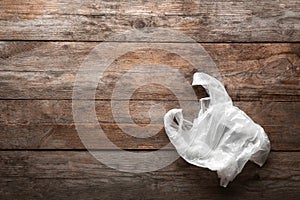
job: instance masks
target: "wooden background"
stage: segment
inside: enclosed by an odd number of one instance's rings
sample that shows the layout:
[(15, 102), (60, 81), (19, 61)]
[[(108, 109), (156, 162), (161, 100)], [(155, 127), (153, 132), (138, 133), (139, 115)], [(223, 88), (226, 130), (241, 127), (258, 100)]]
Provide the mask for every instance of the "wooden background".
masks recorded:
[[(300, 2), (296, 0), (227, 1), (197, 0), (111, 0), (0, 0), (0, 165), (0, 199), (188, 199), (300, 199), (300, 134), (299, 130), (300, 100), (299, 74), (300, 68)], [(138, 29), (145, 27), (162, 27), (180, 31), (203, 45), (219, 68), (225, 85), (235, 104), (245, 112), (265, 129), (271, 141), (272, 149), (266, 164), (261, 168), (249, 162), (239, 176), (225, 189), (219, 186), (219, 181), (215, 172), (193, 166), (180, 159), (159, 171), (137, 174), (121, 172), (107, 167), (96, 160), (86, 151), (79, 138), (75, 129), (72, 115), (72, 90), (77, 70), (90, 51), (102, 41), (115, 33), (133, 28)], [(163, 129), (155, 136), (145, 139), (134, 138), (121, 132), (120, 125), (130, 129), (133, 125), (127, 117), (120, 118), (122, 124), (116, 124), (111, 112), (110, 99), (113, 84), (104, 88), (98, 88), (96, 95), (96, 108), (99, 121), (107, 136), (119, 147), (131, 151), (148, 151), (158, 149), (169, 142)], [(150, 85), (135, 92), (130, 100), (131, 117), (137, 124), (144, 125), (151, 122), (147, 113), (152, 104), (159, 103), (164, 104), (166, 110), (178, 107), (178, 101), (171, 92), (157, 85)], [(116, 70), (107, 80), (112, 82), (119, 78), (116, 74), (138, 64), (163, 63), (183, 70), (189, 82), (194, 71), (189, 68), (186, 63), (175, 55), (149, 49), (126, 54), (113, 63)], [(120, 99), (118, 106), (123, 109), (124, 101)], [(149, 128), (157, 129), (162, 123), (158, 123)], [(161, 122), (162, 116), (152, 116)], [(104, 145), (101, 151), (110, 151)], [(177, 43), (171, 37), (169, 43)], [(200, 88), (199, 95), (205, 95)]]

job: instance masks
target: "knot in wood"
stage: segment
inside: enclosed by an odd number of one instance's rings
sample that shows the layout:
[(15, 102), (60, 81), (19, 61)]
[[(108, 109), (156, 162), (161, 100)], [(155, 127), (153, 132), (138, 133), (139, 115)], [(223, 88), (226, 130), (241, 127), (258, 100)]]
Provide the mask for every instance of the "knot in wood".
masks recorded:
[(133, 28), (140, 29), (145, 27), (146, 25), (146, 23), (141, 19), (137, 19), (133, 24)]

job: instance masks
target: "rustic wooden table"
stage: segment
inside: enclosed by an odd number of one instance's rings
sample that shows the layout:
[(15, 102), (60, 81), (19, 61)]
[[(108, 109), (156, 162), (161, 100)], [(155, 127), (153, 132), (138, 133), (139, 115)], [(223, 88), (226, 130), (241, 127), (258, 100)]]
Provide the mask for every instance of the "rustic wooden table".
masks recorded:
[[(0, 0), (0, 7), (0, 178), (0, 199), (197, 199), (300, 199), (300, 133), (299, 128), (300, 102), (299, 83), (300, 61), (300, 2), (296, 0), (261, 1), (163, 0), (114, 0), (110, 1), (102, 0)], [(271, 141), (272, 149), (266, 164), (261, 168), (249, 162), (233, 182), (225, 189), (219, 186), (219, 181), (215, 172), (193, 166), (180, 159), (165, 168), (152, 172), (138, 174), (123, 172), (109, 168), (92, 157), (81, 142), (75, 129), (72, 112), (72, 92), (76, 74), (82, 62), (93, 48), (113, 34), (130, 29), (140, 29), (144, 27), (162, 27), (180, 31), (200, 43), (211, 56), (218, 67), (225, 85), (235, 104), (245, 112), (265, 129)], [(110, 103), (112, 91), (115, 83), (125, 71), (137, 65), (156, 63), (161, 63), (180, 69), (189, 82), (194, 71), (186, 62), (176, 55), (168, 52), (146, 48), (135, 52), (130, 52), (117, 59), (112, 65), (111, 71), (102, 79), (108, 83), (106, 87), (98, 87), (96, 94), (96, 109), (101, 126), (109, 138), (120, 148), (135, 152), (157, 150), (169, 142), (163, 129), (156, 135), (147, 139), (136, 138), (123, 133), (120, 127), (132, 129), (131, 119), (122, 114), (126, 99), (119, 99), (117, 105), (120, 109), (121, 123), (117, 124), (113, 118)], [(131, 118), (138, 124), (143, 125), (150, 123), (148, 111), (151, 106), (157, 103), (163, 104), (166, 110), (178, 107), (178, 100), (170, 91), (159, 85), (149, 85), (136, 90), (130, 99)], [(150, 128), (161, 128), (162, 115), (153, 115), (158, 124), (151, 124)], [(169, 44), (176, 44), (176, 39), (170, 38)], [(108, 151), (105, 145), (98, 151)], [(168, 76), (167, 72), (161, 72), (163, 76)], [(192, 101), (188, 98), (183, 101)]]

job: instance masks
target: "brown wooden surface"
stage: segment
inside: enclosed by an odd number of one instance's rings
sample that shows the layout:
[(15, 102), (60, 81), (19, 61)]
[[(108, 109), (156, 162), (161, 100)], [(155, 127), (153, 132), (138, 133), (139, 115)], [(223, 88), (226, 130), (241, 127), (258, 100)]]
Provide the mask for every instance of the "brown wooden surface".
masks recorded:
[[(300, 2), (295, 0), (264, 1), (190, 0), (135, 1), (123, 0), (106, 1), (102, 0), (50, 0), (1, 0), (0, 5), (0, 199), (299, 199), (300, 178), (300, 120), (300, 58)], [(88, 54), (102, 41), (107, 40), (115, 33), (131, 29), (139, 29), (145, 27), (163, 27), (179, 31), (201, 43), (218, 67), (223, 82), (235, 105), (242, 109), (256, 122), (263, 126), (271, 142), (271, 152), (266, 164), (261, 168), (249, 162), (239, 176), (225, 189), (219, 186), (219, 180), (215, 172), (193, 166), (180, 159), (169, 166), (154, 172), (138, 174), (121, 172), (107, 167), (96, 160), (85, 149), (76, 131), (72, 113), (72, 92), (77, 71)], [(145, 37), (136, 41), (129, 37), (116, 41), (125, 44), (144, 43), (145, 49), (128, 53), (116, 59), (104, 74), (104, 84), (99, 84), (96, 93), (96, 109), (98, 120), (107, 137), (120, 148), (138, 153), (157, 150), (169, 142), (163, 128), (161, 111), (149, 114), (150, 107), (155, 104), (161, 104), (166, 110), (179, 107), (179, 101), (188, 105), (184, 113), (190, 120), (197, 115), (198, 107), (197, 99), (207, 96), (202, 87), (194, 87), (195, 95), (183, 89), (181, 83), (174, 82), (173, 87), (180, 94), (180, 98), (162, 86), (156, 85), (143, 86), (136, 90), (129, 100), (130, 116), (126, 115), (126, 94), (120, 94), (114, 106), (119, 111), (117, 116), (112, 116), (111, 103), (111, 96), (117, 80), (126, 72), (136, 66), (155, 63), (167, 65), (179, 70), (190, 84), (196, 68), (176, 54), (160, 50), (147, 48), (151, 42), (170, 45), (174, 48), (185, 48), (190, 44), (170, 35), (158, 38)], [(130, 78), (124, 79), (123, 84), (128, 87), (133, 83), (140, 83), (148, 70), (133, 72)], [(136, 138), (125, 133), (123, 129), (136, 133), (136, 125), (146, 127), (148, 135), (157, 134), (149, 138)], [(103, 153), (110, 152), (110, 147), (105, 143), (100, 143), (93, 148)], [(93, 130), (95, 126), (88, 117), (82, 121), (80, 126)], [(165, 77), (174, 74), (158, 69), (156, 76)], [(199, 56), (194, 49), (190, 49), (192, 58)], [(103, 139), (95, 134), (93, 140)], [(150, 124), (150, 119), (155, 122)]]
[(52, 199), (139, 199), (222, 199), (226, 198), (231, 199), (297, 199), (299, 196), (299, 169), (300, 165), (299, 152), (271, 152), (268, 160), (265, 166), (261, 168), (252, 163), (248, 163), (241, 174), (225, 189), (221, 187), (217, 186), (219, 181), (215, 172), (193, 166), (180, 159), (168, 166), (158, 171), (154, 172), (139, 174), (134, 174), (117, 171), (100, 164), (88, 152), (79, 152), (57, 151), (52, 152), (20, 151), (12, 152), (2, 152), (0, 156), (0, 165), (1, 163), (0, 173), (7, 175), (1, 178), (0, 187), (1, 189), (0, 198), (23, 199), (25, 195), (29, 199), (43, 198)]
[[(300, 63), (299, 59), (300, 49), (300, 44), (268, 44), (265, 43), (261, 44), (203, 44), (203, 46), (208, 52), (216, 63), (223, 78), (223, 81), (231, 97), (235, 100), (264, 100), (287, 101), (299, 101), (299, 89)], [(0, 95), (0, 99), (71, 99), (76, 74), (79, 67), (88, 54), (98, 43), (42, 42), (4, 42), (1, 46), (2, 52), (0, 62), (1, 66), (0, 73), (0, 82), (1, 86)], [(165, 64), (178, 69), (191, 81), (195, 69), (177, 55), (170, 55), (166, 52), (150, 50), (144, 50), (126, 54), (111, 65), (105, 75), (106, 79), (106, 85), (99, 84), (96, 94), (96, 99), (110, 99), (114, 87), (114, 83), (129, 69), (135, 66), (144, 64), (157, 63)], [(156, 88), (153, 86), (149, 86), (137, 91), (131, 99), (153, 99), (172, 100), (177, 99), (171, 93), (162, 88)], [(178, 90), (187, 101), (195, 98), (187, 94), (185, 90)], [(175, 81), (173, 88), (181, 88), (181, 84)], [(129, 85), (132, 81), (132, 79), (128, 79), (122, 84)], [(170, 72), (160, 71), (161, 77)], [(184, 48), (184, 44), (174, 44), (178, 47)], [(144, 78), (142, 70), (140, 72)], [(190, 57), (199, 55), (195, 54)], [(133, 75), (132, 78), (138, 77)], [(122, 98), (122, 94), (118, 95)], [(137, 79), (136, 82), (141, 81)]]
[[(299, 40), (300, 32), (299, 21), (300, 8), (298, 0), (289, 0), (271, 1), (267, 0), (259, 1), (216, 1), (207, 0), (203, 1), (187, 0), (178, 0), (174, 1), (168, 0), (142, 1), (144, 0), (131, 1), (121, 0), (105, 1), (101, 0), (73, 1), (63, 0), (57, 1), (37, 0), (39, 1), (29, 0), (17, 0), (12, 2), (8, 0), (1, 1), (0, 9), (1, 13), (0, 19), (0, 39), (5, 40), (53, 40), (100, 41), (104, 40), (113, 33), (130, 29), (131, 28), (140, 28), (152, 26), (170, 28), (175, 30), (179, 30), (200, 42), (226, 42), (231, 41), (242, 42), (258, 42), (256, 41), (280, 42), (284, 41), (295, 42)], [(173, 40), (176, 38), (166, 38)]]
[[(74, 128), (74, 124), (72, 114), (72, 104), (71, 100), (2, 100), (0, 106), (1, 115), (0, 126), (1, 144), (0, 148), (5, 149), (29, 149), (42, 148), (53, 149), (57, 148), (68, 149), (80, 149), (84, 148), (81, 143)], [(118, 101), (115, 106), (119, 111), (118, 116), (113, 116), (110, 101), (96, 101), (96, 110), (99, 121), (105, 133), (115, 144), (124, 149), (133, 149), (144, 148), (156, 149), (161, 147), (168, 143), (168, 139), (163, 129), (163, 115), (160, 113), (154, 114), (150, 117), (148, 111), (152, 105), (161, 103), (167, 111), (173, 108), (179, 108), (178, 101), (130, 101), (130, 107), (131, 115), (126, 115), (126, 102), (122, 101)], [(273, 150), (299, 150), (299, 118), (300, 102), (278, 102), (241, 101), (233, 103), (244, 111), (256, 122), (264, 127), (270, 138)], [(150, 123), (150, 119), (156, 122), (152, 124), (146, 129), (150, 132), (157, 132), (158, 134), (150, 138), (144, 139), (135, 138), (122, 132), (122, 127), (124, 127), (132, 132), (135, 130), (135, 123), (145, 126)], [(187, 117), (196, 118), (199, 107), (197, 101), (187, 101), (187, 110), (183, 110)], [(81, 122), (82, 126), (86, 126), (92, 128), (98, 126), (90, 124), (89, 118)], [(105, 143), (100, 146), (96, 146), (96, 149), (107, 148)]]

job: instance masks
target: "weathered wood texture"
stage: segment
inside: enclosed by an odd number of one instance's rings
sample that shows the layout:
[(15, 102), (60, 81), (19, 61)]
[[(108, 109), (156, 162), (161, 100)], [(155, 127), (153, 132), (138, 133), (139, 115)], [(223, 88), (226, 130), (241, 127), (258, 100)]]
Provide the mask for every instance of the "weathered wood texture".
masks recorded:
[[(60, 149), (87, 149), (83, 145), (75, 129), (74, 125), (32, 125), (28, 126), (20, 125), (14, 125), (4, 126), (0, 125), (1, 138), (0, 145), (0, 149), (26, 149), (53, 149), (51, 150)], [(169, 140), (166, 135), (162, 125), (149, 125), (143, 134), (147, 133), (152, 134), (158, 133), (156, 135), (145, 139), (134, 137), (124, 133), (123, 129), (127, 130), (130, 134), (136, 131), (136, 127), (129, 124), (102, 124), (101, 127), (109, 139), (121, 149), (148, 149), (155, 150), (160, 148), (169, 143)], [(277, 151), (295, 151), (300, 150), (299, 140), (299, 127), (278, 126), (274, 126), (263, 126), (268, 135), (272, 145), (270, 149)], [(95, 149), (111, 149), (106, 143), (98, 143), (104, 138), (95, 134), (93, 138), (97, 140), (97, 144), (93, 144)], [(94, 125), (81, 125), (91, 132), (98, 127)]]
[[(2, 42), (0, 46), (2, 52), (0, 55), (0, 99), (71, 99), (73, 87), (77, 71), (88, 54), (98, 43), (42, 42), (38, 43), (34, 42)], [(287, 101), (299, 101), (300, 44), (204, 44), (203, 46), (211, 56), (215, 62), (223, 78), (223, 81), (231, 97), (235, 100), (264, 100)], [(191, 83), (192, 75), (195, 71), (195, 67), (178, 56), (168, 52), (151, 49), (146, 49), (135, 52), (130, 52), (121, 57), (112, 64), (104, 75), (104, 83), (99, 85), (96, 94), (96, 99), (111, 99), (111, 95), (116, 83), (125, 72), (136, 66), (144, 64), (161, 63), (179, 70), (186, 78)], [(137, 99), (176, 100), (177, 98), (169, 91), (160, 86), (156, 86), (150, 85), (135, 92), (131, 99)], [(131, 75), (131, 79), (124, 80), (122, 84), (127, 87), (132, 84), (142, 82), (137, 77), (149, 77), (141, 71), (137, 71), (138, 75)], [(177, 89), (178, 91), (185, 100), (194, 100), (195, 98), (181, 89), (181, 83), (175, 81), (172, 88)], [(156, 73), (160, 73), (162, 77), (169, 76), (169, 72), (165, 71), (156, 71)], [(120, 99), (125, 99), (124, 94), (119, 94)], [(175, 47), (185, 48), (183, 43)], [(191, 57), (199, 55), (193, 55), (191, 52)]]
[[(259, 1), (165, 0), (156, 1), (144, 0), (69, 0), (1, 0), (0, 6), (0, 199), (266, 199), (299, 199), (300, 178), (300, 112), (300, 22), (300, 2), (296, 0)], [(271, 152), (266, 164), (261, 168), (249, 162), (239, 176), (225, 189), (220, 187), (216, 173), (205, 169), (193, 166), (180, 159), (169, 166), (154, 172), (138, 174), (121, 172), (107, 167), (96, 160), (85, 149), (75, 128), (72, 110), (72, 96), (76, 75), (82, 63), (92, 50), (102, 41), (112, 40), (111, 35), (134, 28), (137, 38), (128, 36), (114, 39), (113, 43), (131, 45), (137, 44), (144, 45), (144, 49), (129, 52), (116, 59), (107, 69), (98, 85), (95, 96), (96, 113), (102, 129), (110, 140), (120, 148), (137, 153), (157, 150), (169, 142), (162, 125), (164, 110), (180, 107), (179, 102), (187, 105), (184, 114), (190, 120), (197, 115), (199, 106), (196, 100), (207, 95), (202, 87), (194, 87), (193, 93), (181, 86), (183, 81), (191, 83), (193, 73), (199, 69), (178, 55), (150, 47), (154, 44), (166, 44), (174, 49), (189, 50), (192, 58), (203, 57), (187, 42), (170, 34), (162, 34), (158, 37), (152, 37), (156, 32), (146, 36), (141, 34), (142, 27), (161, 27), (178, 31), (201, 43), (218, 67), (223, 82), (235, 105), (242, 109), (256, 122), (263, 126), (271, 141)], [(143, 78), (151, 79), (152, 75), (168, 80), (167, 76), (173, 76), (180, 81), (173, 81), (171, 90), (159, 84), (141, 85)], [(119, 94), (112, 109), (111, 103), (113, 91), (121, 78), (124, 89), (137, 86), (131, 97), (125, 92)], [(154, 64), (166, 65), (179, 70), (181, 74), (173, 74), (158, 67), (141, 69), (131, 71), (135, 66)], [(96, 125), (88, 117), (80, 121), (80, 126), (88, 129), (90, 133), (94, 133)], [(104, 141), (93, 148), (102, 153), (112, 152), (109, 146)], [(125, 134), (129, 132), (148, 134), (150, 138), (138, 138)], [(90, 134), (91, 141), (103, 141), (100, 135)], [(210, 67), (206, 59), (197, 66)], [(156, 160), (147, 160), (144, 164), (160, 162)], [(112, 114), (112, 110), (118, 110), (117, 115)], [(88, 106), (81, 112), (88, 112), (89, 105)], [(128, 167), (137, 168), (129, 162)], [(160, 103), (162, 107), (152, 107)], [(129, 99), (129, 107), (125, 102)], [(91, 75), (96, 71), (90, 70)]]
[(96, 199), (222, 199), (226, 198), (233, 199), (298, 199), (300, 194), (299, 191), (299, 181), (300, 157), (299, 152), (272, 152), (266, 164), (261, 168), (252, 163), (248, 163), (240, 175), (225, 189), (218, 186), (218, 179), (216, 173), (205, 169), (196, 167), (186, 163), (181, 159), (167, 167), (155, 172), (138, 174), (133, 174), (121, 172), (111, 169), (99, 163), (88, 152), (69, 152), (63, 151), (47, 152), (25, 151), (17, 152), (2, 152), (0, 154), (0, 162), (1, 166), (0, 171), (0, 198), (3, 199), (36, 199)]
[[(59, 124), (64, 125), (73, 124), (72, 109), (72, 100), (1, 100), (0, 110), (1, 112), (0, 124), (32, 125), (37, 124)], [(96, 112), (99, 122), (105, 124), (109, 124), (117, 122), (121, 124), (130, 124), (134, 123), (141, 124), (148, 124), (152, 119), (157, 124), (161, 124), (164, 116), (159, 112), (150, 114), (149, 111), (152, 106), (159, 104), (167, 111), (173, 108), (179, 108), (179, 103), (175, 101), (129, 101), (129, 109), (125, 101), (116, 101), (113, 108), (110, 101), (96, 101), (95, 106)], [(298, 125), (299, 116), (300, 102), (296, 102), (292, 103), (288, 102), (267, 102), (253, 101), (249, 102), (243, 101), (238, 101), (233, 104), (238, 107), (250, 115), (257, 122), (264, 125), (278, 125), (285, 126)], [(197, 101), (185, 101), (181, 103), (187, 108), (182, 112), (185, 114), (187, 119), (193, 119), (198, 116), (199, 104)], [(91, 119), (84, 119), (78, 123), (87, 124), (93, 123)], [(118, 110), (118, 113), (112, 113), (112, 109)], [(85, 111), (84, 107), (82, 111)]]
[[(53, 149), (57, 148), (66, 149), (70, 148), (75, 149), (84, 149), (74, 128), (74, 124), (72, 116), (72, 100), (2, 100), (0, 106), (0, 135), (1, 139), (0, 146), (1, 149), (11, 149), (15, 148), (22, 149)], [(149, 111), (152, 105), (162, 104), (166, 111), (175, 108), (180, 108), (177, 101), (130, 101), (128, 109), (125, 101), (118, 101), (113, 108), (118, 110), (118, 115), (113, 115), (110, 101), (96, 101), (96, 112), (102, 128), (108, 137), (113, 142), (123, 149), (155, 149), (160, 148), (168, 143), (168, 139), (163, 129), (163, 118), (164, 112), (155, 112), (150, 115)], [(235, 102), (235, 105), (244, 111), (256, 122), (264, 127), (270, 138), (273, 150), (299, 150), (300, 144), (300, 134), (299, 119), (300, 103), (296, 102), (292, 103), (288, 102), (243, 102)], [(187, 118), (192, 119), (197, 116), (197, 112), (199, 108), (197, 101), (185, 102), (187, 109), (183, 111)], [(141, 131), (141, 134), (155, 135), (150, 138), (143, 139), (132, 137), (121, 130), (126, 130), (130, 133), (137, 131)], [(98, 126), (90, 124), (92, 120), (88, 118), (79, 123), (83, 126), (87, 126), (91, 131)], [(135, 126), (147, 126), (142, 131), (137, 129)], [(100, 146), (96, 146), (97, 149), (107, 148), (105, 143)], [(95, 139), (102, 140), (95, 133)], [(152, 124), (148, 125), (151, 119)]]
[(139, 0), (135, 1), (115, 0), (111, 1), (97, 0), (90, 0), (84, 1), (80, 0), (72, 1), (64, 0), (54, 1), (40, 0), (36, 1), (32, 0), (18, 0), (14, 1), (6, 0), (2, 0), (0, 7), (0, 40), (52, 40), (101, 41), (106, 39), (114, 33), (134, 28), (151, 27), (164, 27), (181, 31), (187, 35), (200, 42), (227, 42), (231, 41), (242, 42), (249, 42), (264, 41), (272, 42), (277, 41), (281, 42), (285, 41), (292, 42), (299, 41), (300, 33), (299, 19), (300, 11), (300, 3), (296, 0), (289, 0), (271, 1), (267, 0), (259, 1), (255, 0), (249, 1), (215, 1), (207, 0), (203, 1), (189, 0), (179, 0), (173, 1), (169, 0), (149, 1)]

